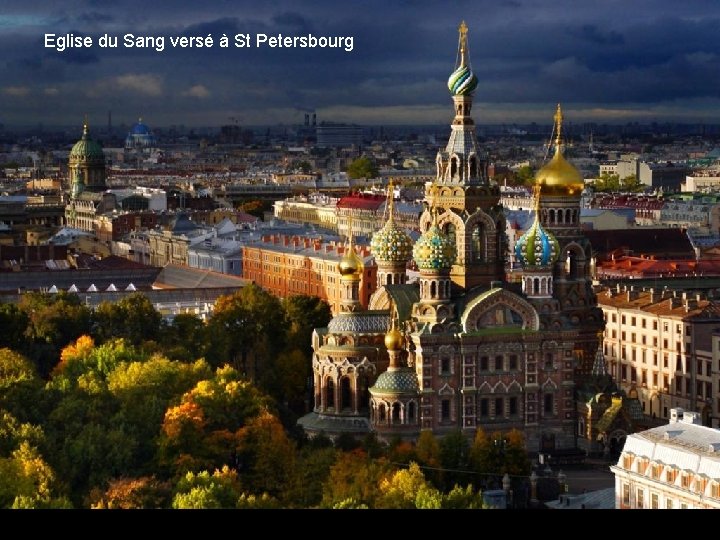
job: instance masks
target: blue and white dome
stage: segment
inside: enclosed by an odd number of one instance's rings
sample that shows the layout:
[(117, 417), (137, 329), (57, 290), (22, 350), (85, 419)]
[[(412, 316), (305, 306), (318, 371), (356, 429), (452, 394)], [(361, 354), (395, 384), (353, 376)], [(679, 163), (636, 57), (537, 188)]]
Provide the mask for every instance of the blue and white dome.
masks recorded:
[(125, 142), (125, 146), (127, 149), (144, 148), (148, 148), (155, 147), (157, 141), (150, 128), (142, 122), (142, 118), (140, 118), (136, 124), (132, 127), (127, 136)]
[(515, 253), (518, 260), (524, 268), (535, 267), (546, 267), (552, 265), (557, 259), (560, 251), (558, 242), (554, 235), (550, 232), (545, 230), (540, 223), (537, 213), (535, 219), (532, 225), (517, 241), (515, 247)]

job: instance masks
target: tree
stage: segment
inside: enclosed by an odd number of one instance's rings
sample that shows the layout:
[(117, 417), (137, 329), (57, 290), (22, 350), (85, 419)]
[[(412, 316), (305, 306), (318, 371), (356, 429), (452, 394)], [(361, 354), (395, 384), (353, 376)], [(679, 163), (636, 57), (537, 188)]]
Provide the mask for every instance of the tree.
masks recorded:
[(66, 499), (54, 497), (53, 488), (55, 481), (55, 475), (52, 469), (44, 460), (35, 447), (24, 440), (9, 458), (0, 458), (0, 508), (52, 508), (69, 507), (70, 503)]
[(222, 296), (216, 301), (213, 313), (208, 323), (210, 343), (207, 359), (214, 365), (221, 365), (231, 362), (243, 375), (259, 380), (269, 358), (273, 358), (284, 346), (286, 337), (275, 330), (284, 326), (284, 314), (279, 300), (253, 283), (230, 295)]
[(375, 508), (399, 509), (428, 508), (441, 508), (442, 498), (440, 492), (429, 484), (417, 463), (411, 462), (409, 468), (396, 471), (381, 480), (379, 486), (379, 495), (376, 502)]
[(294, 295), (283, 300), (282, 306), (284, 310), (287, 330), (287, 347), (291, 349), (301, 349), (309, 358), (312, 353), (311, 337), (315, 328), (326, 327), (332, 317), (330, 306), (326, 301), (316, 296), (304, 295)]
[(178, 509), (208, 509), (235, 508), (241, 494), (237, 472), (224, 465), (221, 469), (216, 469), (211, 476), (207, 470), (197, 473), (189, 472), (177, 483), (175, 495), (172, 502), (172, 507)]
[(128, 478), (124, 477), (111, 480), (107, 489), (104, 493), (100, 492), (95, 493), (91, 505), (92, 509), (152, 509), (167, 508), (170, 502), (171, 490), (170, 484), (159, 480), (153, 476), (143, 476), (136, 478)]
[(231, 367), (227, 366), (217, 370), (213, 379), (199, 381), (193, 389), (183, 394), (178, 405), (169, 407), (166, 412), (163, 420), (159, 442), (160, 462), (179, 472), (217, 468), (227, 464), (234, 464), (240, 436), (239, 430), (263, 411), (270, 408), (270, 400), (248, 381), (242, 380), (238, 372)]
[(56, 363), (61, 349), (82, 335), (90, 333), (91, 312), (87, 307), (81, 304), (77, 295), (64, 292), (53, 294), (29, 292), (23, 295), (20, 304), (20, 309), (25, 312), (29, 319), (29, 323), (25, 331), (26, 343), (26, 351), (31, 360), (35, 362), (41, 377), (48, 375)]
[(0, 305), (0, 326), (3, 330), (0, 334), (0, 347), (7, 347), (17, 351), (24, 350), (25, 345), (23, 337), (29, 324), (29, 318), (27, 313), (19, 308), (16, 304), (4, 303)]
[(520, 185), (532, 186), (535, 181), (535, 173), (532, 167), (526, 165), (519, 168), (515, 173), (516, 177), (516, 183)]
[(262, 411), (258, 416), (249, 421), (247, 425), (238, 431), (237, 459), (245, 487), (251, 492), (257, 494), (267, 493), (276, 498), (287, 499), (288, 492), (292, 490), (291, 486), (295, 478), (295, 449), (293, 444), (288, 438), (279, 420), (267, 411)]
[(462, 472), (468, 469), (468, 441), (464, 434), (458, 429), (452, 431), (444, 436), (440, 442), (441, 456), (441, 463), (444, 470), (443, 483), (446, 489), (456, 484), (465, 484), (468, 480), (466, 473)]
[(203, 356), (205, 347), (206, 333), (205, 323), (201, 318), (194, 314), (177, 314), (171, 323), (163, 329), (161, 340), (163, 344), (163, 352), (169, 358), (174, 360), (189, 361), (193, 361)]
[(421, 431), (415, 447), (415, 454), (419, 463), (424, 466), (429, 468), (428, 475), (430, 479), (436, 487), (442, 486), (443, 476), (441, 468), (441, 450), (437, 439), (430, 430)]
[(366, 178), (376, 178), (378, 174), (378, 169), (376, 164), (371, 159), (366, 156), (362, 156), (357, 158), (350, 163), (347, 168), (347, 173), (349, 177), (353, 179)]
[(378, 489), (379, 481), (385, 476), (389, 469), (387, 462), (383, 459), (371, 460), (364, 451), (357, 449), (350, 452), (340, 452), (334, 465), (330, 468), (330, 472), (324, 485), (322, 506), (326, 508), (332, 508), (337, 504), (350, 499), (354, 500), (357, 504), (366, 505), (371, 508), (375, 506), (375, 501), (379, 494)]
[(155, 341), (159, 339), (162, 323), (162, 316), (154, 307), (148, 298), (140, 292), (135, 292), (117, 302), (102, 302), (93, 313), (93, 326), (94, 334), (100, 343), (113, 339), (123, 338), (138, 348), (144, 341)]

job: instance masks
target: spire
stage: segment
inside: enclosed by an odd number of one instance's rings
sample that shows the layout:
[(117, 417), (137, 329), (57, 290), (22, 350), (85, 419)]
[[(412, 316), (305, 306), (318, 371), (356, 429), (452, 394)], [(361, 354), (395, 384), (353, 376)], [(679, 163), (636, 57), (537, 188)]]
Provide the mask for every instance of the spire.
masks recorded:
[(467, 36), (468, 28), (464, 20), (463, 20), (458, 28), (459, 36), (458, 54), (458, 58), (456, 63), (456, 67), (461, 67), (466, 66), (470, 67)]
[(534, 209), (536, 216), (536, 220), (539, 219), (540, 211), (540, 199), (542, 186), (538, 183), (533, 184), (533, 203)]
[(555, 124), (554, 128), (555, 130), (556, 136), (555, 140), (556, 152), (560, 151), (562, 140), (562, 126), (563, 116), (560, 103), (558, 103), (556, 112), (554, 116)]
[(87, 138), (89, 136), (89, 132), (88, 115), (86, 114), (84, 115), (83, 130), (83, 138)]
[(601, 330), (598, 334), (598, 346), (593, 365), (592, 370), (592, 375), (595, 377), (604, 377), (608, 375), (607, 368), (602, 348), (603, 338), (603, 334)]
[(386, 208), (388, 212), (388, 222), (394, 222), (394, 185), (391, 179), (388, 184), (388, 190), (387, 197)]

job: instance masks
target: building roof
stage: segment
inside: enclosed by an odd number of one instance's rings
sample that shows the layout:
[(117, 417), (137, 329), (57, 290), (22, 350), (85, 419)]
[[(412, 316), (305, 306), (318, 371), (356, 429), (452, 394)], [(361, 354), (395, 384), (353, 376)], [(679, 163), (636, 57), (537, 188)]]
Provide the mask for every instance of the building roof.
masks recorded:
[(707, 260), (661, 260), (638, 257), (623, 256), (604, 261), (597, 265), (597, 273), (601, 278), (610, 277), (643, 278), (677, 276), (681, 277), (696, 276), (720, 276), (720, 260), (715, 259)]
[(376, 195), (361, 193), (355, 194), (343, 197), (337, 202), (337, 208), (362, 209), (376, 211), (385, 203), (386, 197), (383, 195)]
[(168, 264), (159, 273), (152, 287), (165, 289), (202, 288), (211, 288), (234, 287), (238, 288), (247, 285), (251, 281), (231, 275), (219, 273), (207, 270), (196, 269), (180, 265)]
[[(684, 470), (695, 472), (716, 480), (720, 480), (720, 429), (699, 425), (698, 413), (683, 413), (682, 409), (672, 409), (679, 412), (676, 420), (671, 413), (671, 421), (667, 424), (641, 432), (632, 434), (627, 437), (622, 454), (629, 453)], [(617, 466), (622, 468), (622, 456)]]
[(597, 293), (597, 299), (599, 307), (613, 307), (621, 309), (632, 309), (660, 316), (672, 316), (680, 318), (698, 318), (713, 319), (720, 318), (720, 304), (710, 300), (693, 298), (691, 294), (685, 300), (681, 297), (673, 298), (668, 297), (661, 299), (662, 295), (658, 294), (656, 300), (652, 301), (650, 291), (617, 292), (610, 289), (605, 289)]
[(635, 229), (605, 230), (593, 230), (585, 231), (585, 235), (590, 242), (599, 259), (604, 259), (608, 253), (621, 249), (626, 255), (645, 256), (653, 256), (657, 258), (695, 259), (695, 252), (685, 230), (676, 228), (633, 228)]
[(597, 490), (581, 494), (562, 494), (558, 500), (546, 503), (546, 506), (551, 509), (615, 509), (615, 487), (605, 489)]

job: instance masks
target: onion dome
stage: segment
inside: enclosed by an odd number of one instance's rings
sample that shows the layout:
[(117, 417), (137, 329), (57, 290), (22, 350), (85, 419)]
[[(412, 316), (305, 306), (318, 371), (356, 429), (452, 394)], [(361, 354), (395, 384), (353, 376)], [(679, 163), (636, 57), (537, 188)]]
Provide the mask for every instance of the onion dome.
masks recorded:
[(403, 337), (401, 332), (396, 328), (391, 328), (386, 334), (384, 340), (385, 346), (388, 351), (399, 351), (402, 347), (403, 341)]
[(545, 195), (556, 196), (572, 196), (579, 197), (584, 188), (584, 181), (582, 176), (579, 171), (564, 158), (562, 150), (561, 136), (562, 124), (562, 111), (558, 103), (555, 119), (556, 140), (555, 143), (555, 154), (549, 163), (540, 169), (536, 175), (536, 183), (541, 186), (541, 193)]
[(468, 66), (462, 65), (455, 70), (450, 76), (448, 80), (448, 88), (453, 95), (469, 95), (474, 91), (478, 84), (478, 80), (477, 78)]
[(413, 257), (420, 270), (434, 270), (450, 268), (455, 259), (456, 251), (455, 245), (451, 239), (441, 231), (437, 224), (433, 223), (429, 229), (418, 239), (413, 248)]
[(413, 246), (412, 241), (408, 235), (400, 228), (395, 223), (392, 217), (386, 222), (384, 227), (373, 234), (371, 241), (371, 251), (373, 255), (378, 262), (397, 263), (405, 263), (412, 258), (412, 250)]
[(351, 243), (350, 245), (346, 250), (338, 265), (338, 270), (341, 276), (358, 276), (363, 267), (363, 264), (353, 247)]
[(399, 394), (416, 394), (420, 391), (416, 373), (411, 368), (396, 368), (394, 369), (389, 369), (379, 375), (374, 385), (370, 389), (371, 393), (378, 394), (388, 393)]
[(524, 268), (551, 265), (557, 260), (560, 250), (558, 241), (553, 234), (542, 227), (538, 214), (536, 213), (535, 220), (532, 225), (517, 241), (515, 247), (515, 253), (517, 258)]
[(81, 139), (75, 143), (70, 152), (69, 157), (71, 161), (78, 162), (89, 162), (96, 161), (104, 163), (105, 161), (105, 157), (102, 148), (99, 143), (93, 140), (89, 135), (89, 128), (87, 122), (83, 126), (83, 133)]
[(125, 143), (125, 147), (129, 149), (136, 148), (141, 148), (154, 147), (156, 144), (156, 139), (149, 127), (149, 126), (142, 122), (142, 118), (139, 118), (138, 122), (133, 125), (126, 138)]

